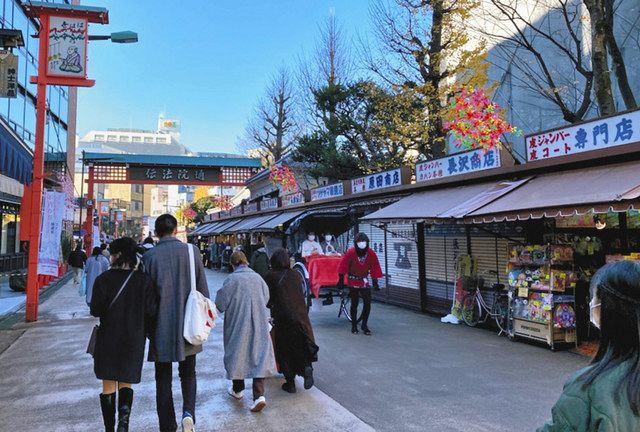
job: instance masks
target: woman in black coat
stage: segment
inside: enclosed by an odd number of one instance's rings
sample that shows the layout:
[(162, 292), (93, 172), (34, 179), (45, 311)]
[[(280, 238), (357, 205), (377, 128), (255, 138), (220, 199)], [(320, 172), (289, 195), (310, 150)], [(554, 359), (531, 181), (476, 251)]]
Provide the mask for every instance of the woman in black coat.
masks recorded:
[(137, 263), (137, 245), (133, 239), (125, 237), (118, 239), (111, 243), (110, 248), (112, 267), (95, 280), (91, 305), (91, 314), (100, 319), (94, 355), (94, 370), (97, 378), (103, 380), (103, 391), (100, 397), (103, 418), (106, 431), (114, 431), (115, 421), (116, 387), (118, 391), (118, 432), (127, 431), (133, 396), (132, 384), (140, 382), (145, 348), (146, 337), (155, 319), (158, 300), (157, 294), (151, 279), (147, 274), (135, 270)]
[(271, 309), (274, 322), (275, 356), (281, 372), (285, 375), (286, 382), (282, 385), (282, 389), (290, 393), (296, 393), (295, 376), (299, 375), (304, 377), (304, 388), (309, 390), (313, 385), (313, 373), (312, 362), (317, 361), (318, 347), (315, 343), (313, 331), (308, 315), (307, 307), (302, 290), (302, 278), (298, 272), (290, 268), (290, 261), (287, 252), (281, 248), (275, 251), (271, 258), (271, 264), (272, 270), (264, 277), (270, 289), (270, 300), (268, 305)]

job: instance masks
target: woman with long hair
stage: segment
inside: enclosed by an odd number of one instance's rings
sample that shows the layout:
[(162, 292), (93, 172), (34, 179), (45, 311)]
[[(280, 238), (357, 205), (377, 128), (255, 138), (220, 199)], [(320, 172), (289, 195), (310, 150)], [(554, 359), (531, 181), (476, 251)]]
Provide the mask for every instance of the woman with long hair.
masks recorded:
[(607, 264), (594, 275), (591, 286), (590, 319), (594, 326), (600, 329), (601, 336), (599, 348), (590, 366), (574, 374), (565, 385), (563, 392), (552, 411), (552, 419), (537, 432), (573, 431), (580, 432), (602, 431), (621, 432), (640, 431), (640, 263), (636, 261), (624, 261)]
[(297, 375), (304, 377), (304, 388), (309, 389), (314, 385), (312, 362), (317, 361), (318, 347), (315, 343), (313, 330), (309, 319), (305, 300), (301, 288), (303, 281), (301, 275), (296, 271), (291, 269), (289, 256), (285, 249), (279, 248), (272, 254), (270, 261), (272, 270), (267, 273), (265, 280), (269, 286), (270, 296), (269, 306), (272, 312), (274, 323), (275, 357), (286, 380), (282, 387), (283, 391), (296, 394), (295, 377)]
[(103, 390), (99, 397), (106, 432), (113, 432), (115, 427), (116, 389), (118, 392), (118, 432), (128, 431), (133, 395), (132, 385), (140, 382), (145, 349), (146, 335), (150, 333), (154, 324), (157, 309), (158, 297), (151, 279), (148, 275), (136, 270), (137, 260), (137, 244), (132, 238), (124, 237), (116, 240), (110, 244), (111, 268), (97, 277), (94, 284), (91, 306), (91, 315), (101, 318), (94, 353), (94, 371), (98, 379), (102, 380)]
[(109, 269), (109, 260), (103, 255), (100, 247), (97, 246), (93, 248), (92, 255), (87, 260), (85, 266), (86, 302), (89, 306), (91, 303), (94, 282), (98, 276)]

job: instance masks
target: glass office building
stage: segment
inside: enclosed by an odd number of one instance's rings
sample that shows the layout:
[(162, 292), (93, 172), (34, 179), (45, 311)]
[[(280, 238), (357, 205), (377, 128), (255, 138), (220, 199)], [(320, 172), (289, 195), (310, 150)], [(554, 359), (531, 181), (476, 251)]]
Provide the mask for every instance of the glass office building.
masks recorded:
[[(35, 140), (36, 114), (36, 85), (30, 83), (30, 77), (37, 75), (38, 63), (38, 39), (31, 37), (39, 32), (38, 22), (27, 17), (19, 0), (0, 0), (0, 24), (3, 29), (17, 29), (22, 31), (24, 42), (23, 47), (13, 49), (13, 53), (18, 56), (18, 64), (17, 79), (18, 89), (16, 98), (0, 98), (0, 273), (10, 270), (6, 264), (10, 256), (20, 252), (19, 237), (19, 214), (22, 191), (17, 185), (29, 183), (32, 171), (32, 156)], [(68, 142), (69, 88), (49, 85), (47, 92), (48, 111), (45, 129), (45, 153), (67, 152)], [(58, 0), (50, 3), (72, 3), (68, 1)]]

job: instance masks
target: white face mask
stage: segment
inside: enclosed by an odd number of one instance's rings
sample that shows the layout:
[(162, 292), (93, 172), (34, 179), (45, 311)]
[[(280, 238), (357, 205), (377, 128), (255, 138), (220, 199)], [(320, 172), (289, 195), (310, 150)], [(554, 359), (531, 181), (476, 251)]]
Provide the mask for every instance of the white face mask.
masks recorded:
[(601, 321), (601, 303), (595, 296), (590, 302), (589, 306), (590, 308), (590, 321), (596, 328), (600, 329)]
[(356, 244), (359, 249), (365, 249), (367, 245), (367, 243), (365, 242), (359, 242)]
[(310, 241), (314, 241), (315, 239), (315, 235), (308, 235), (308, 240)]
[(330, 235), (326, 235), (325, 237), (325, 241), (328, 242), (330, 242), (332, 240), (332, 236)]

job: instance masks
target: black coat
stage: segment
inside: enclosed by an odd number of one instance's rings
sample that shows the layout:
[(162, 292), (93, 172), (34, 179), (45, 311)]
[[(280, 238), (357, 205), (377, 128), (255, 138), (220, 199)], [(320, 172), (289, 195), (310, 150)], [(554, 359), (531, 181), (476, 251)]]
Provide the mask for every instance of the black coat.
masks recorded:
[(70, 254), (68, 258), (68, 262), (70, 266), (77, 268), (83, 268), (85, 263), (87, 259), (87, 257), (84, 251), (80, 250), (75, 250), (70, 253)]
[(302, 278), (296, 270), (270, 271), (265, 278), (270, 290), (270, 300), (268, 305), (271, 309), (274, 322), (275, 355), (281, 371), (287, 377), (298, 375), (303, 375), (305, 367), (316, 361), (319, 348), (315, 343), (313, 330), (308, 315), (307, 307), (302, 290)]
[(112, 269), (103, 273), (95, 280), (91, 305), (91, 314), (100, 318), (100, 327), (98, 332), (94, 356), (94, 371), (98, 379), (130, 383), (140, 383), (145, 348), (146, 336), (151, 331), (157, 311), (158, 295), (150, 277), (136, 270), (124, 289), (110, 309), (109, 305), (130, 273), (130, 270)]

